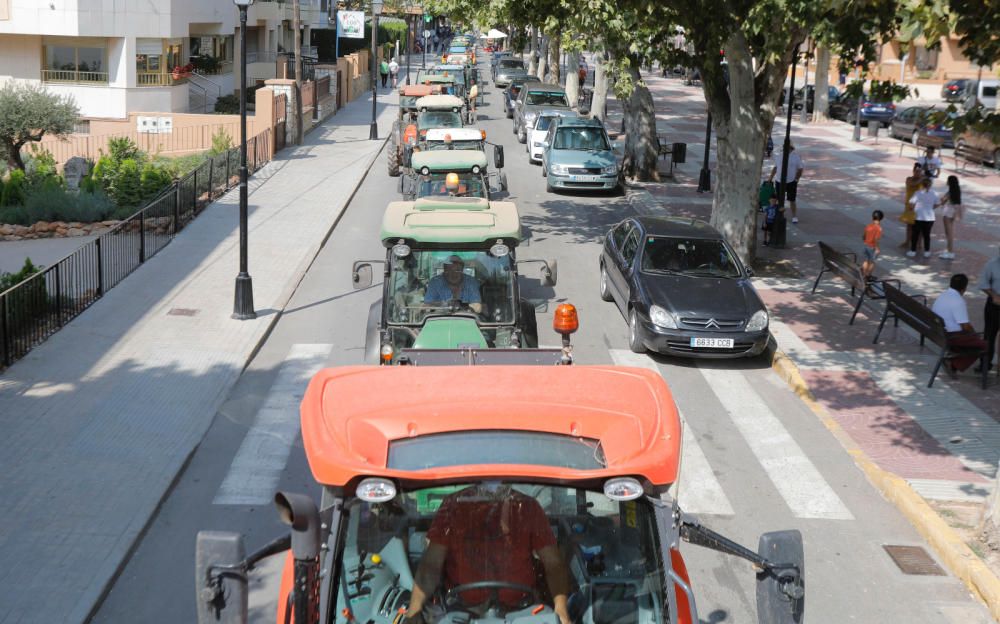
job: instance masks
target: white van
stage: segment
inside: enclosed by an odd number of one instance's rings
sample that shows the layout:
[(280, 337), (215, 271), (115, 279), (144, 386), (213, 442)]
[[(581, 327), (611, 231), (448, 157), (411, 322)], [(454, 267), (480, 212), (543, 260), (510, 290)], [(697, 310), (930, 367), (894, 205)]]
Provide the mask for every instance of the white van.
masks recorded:
[(966, 110), (969, 110), (978, 104), (989, 110), (995, 110), (997, 106), (997, 93), (1000, 86), (1000, 80), (996, 79), (986, 79), (984, 80), (970, 82), (966, 90), (966, 96), (963, 105)]

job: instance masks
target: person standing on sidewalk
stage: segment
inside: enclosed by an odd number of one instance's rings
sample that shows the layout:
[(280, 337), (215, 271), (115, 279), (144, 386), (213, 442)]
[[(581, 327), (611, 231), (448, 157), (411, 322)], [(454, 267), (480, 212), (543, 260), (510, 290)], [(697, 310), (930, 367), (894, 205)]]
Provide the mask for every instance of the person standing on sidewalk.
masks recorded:
[(380, 64), (379, 68), (381, 80), (381, 85), (384, 89), (387, 85), (387, 83), (389, 72), (389, 64), (383, 59)]
[(912, 205), (910, 201), (915, 193), (920, 189), (924, 178), (923, 169), (919, 163), (915, 163), (913, 167), (911, 176), (906, 178), (905, 183), (904, 209), (898, 220), (906, 226), (906, 232), (905, 239), (900, 245), (901, 248), (909, 248), (913, 235), (913, 227), (915, 220), (915, 213)]
[(882, 229), (881, 222), (884, 217), (884, 213), (880, 210), (875, 210), (872, 214), (872, 222), (865, 227), (863, 234), (864, 250), (863, 248), (864, 260), (861, 269), (864, 277), (867, 281), (871, 279), (875, 268), (876, 259), (880, 252), (880, 241), (882, 237)]
[(931, 310), (943, 319), (947, 336), (947, 343), (949, 348), (960, 352), (966, 350), (974, 353), (970, 355), (952, 357), (949, 364), (952, 372), (964, 371), (972, 365), (978, 358), (976, 352), (980, 353), (988, 347), (972, 326), (968, 316), (967, 306), (963, 296), (968, 285), (968, 277), (962, 273), (951, 276), (950, 287), (935, 300)]
[(924, 258), (931, 257), (930, 246), (930, 234), (935, 221), (935, 209), (941, 205), (942, 201), (935, 191), (931, 190), (931, 180), (925, 177), (921, 184), (922, 188), (914, 194), (910, 201), (915, 211), (915, 221), (909, 251), (905, 254), (911, 258), (916, 256), (916, 250), (918, 239), (923, 238)]
[(988, 368), (992, 368), (994, 355), (996, 351), (997, 337), (1000, 332), (1000, 246), (998, 246), (998, 254), (985, 265), (979, 282), (979, 287), (987, 296), (984, 312), (984, 336), (986, 343)]
[(388, 66), (389, 73), (391, 77), (391, 83), (393, 89), (397, 88), (398, 84), (398, 75), (400, 67), (395, 57), (394, 56)]
[(955, 222), (961, 220), (964, 214), (961, 197), (961, 190), (957, 176), (951, 174), (947, 179), (948, 188), (944, 198), (945, 202), (943, 206), (942, 215), (942, 220), (944, 225), (947, 242), (947, 249), (938, 255), (944, 259), (955, 259), (954, 246), (954, 234)]
[[(780, 181), (777, 186), (777, 191), (780, 197), (783, 192), (788, 200), (792, 216), (792, 224), (798, 224), (796, 199), (797, 195), (797, 185), (802, 175), (804, 168), (802, 160), (792, 144), (789, 143), (788, 165), (784, 180)], [(784, 158), (783, 152), (777, 160), (775, 165), (772, 169), (769, 180), (773, 181), (775, 175), (778, 171)], [(782, 188), (787, 186), (787, 191)]]
[(932, 178), (937, 178), (940, 172), (942, 161), (935, 154), (935, 148), (932, 146), (928, 146), (923, 157), (918, 158), (918, 164), (920, 164), (923, 170), (925, 177)]

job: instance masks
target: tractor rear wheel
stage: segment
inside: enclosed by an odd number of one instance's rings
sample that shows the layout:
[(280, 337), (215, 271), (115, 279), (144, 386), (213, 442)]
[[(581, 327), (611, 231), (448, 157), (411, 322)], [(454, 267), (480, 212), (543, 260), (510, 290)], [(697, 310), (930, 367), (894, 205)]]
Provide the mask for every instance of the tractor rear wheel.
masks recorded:
[(388, 168), (388, 174), (392, 177), (398, 177), (400, 174), (401, 151), (399, 147), (399, 123), (398, 121), (393, 124), (392, 132), (389, 139), (388, 146), (389, 153), (387, 158)]

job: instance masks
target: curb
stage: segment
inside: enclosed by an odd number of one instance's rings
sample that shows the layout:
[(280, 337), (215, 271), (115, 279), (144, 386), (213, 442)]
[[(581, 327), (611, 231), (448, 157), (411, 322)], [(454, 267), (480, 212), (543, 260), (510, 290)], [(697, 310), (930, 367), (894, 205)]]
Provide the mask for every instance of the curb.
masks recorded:
[(778, 375), (809, 408), (841, 443), (872, 485), (905, 516), (930, 545), (947, 568), (964, 583), (971, 593), (985, 603), (994, 619), (1000, 623), (1000, 580), (964, 542), (961, 538), (904, 479), (879, 467), (862, 451), (816, 399), (809, 389), (796, 364), (780, 349), (772, 336), (766, 351), (773, 369)]

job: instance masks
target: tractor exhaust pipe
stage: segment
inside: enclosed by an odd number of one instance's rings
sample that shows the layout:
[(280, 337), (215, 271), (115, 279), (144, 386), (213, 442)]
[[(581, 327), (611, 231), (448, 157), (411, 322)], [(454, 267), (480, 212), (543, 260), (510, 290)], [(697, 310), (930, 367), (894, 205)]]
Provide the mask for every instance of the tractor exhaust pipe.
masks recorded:
[(298, 624), (317, 624), (319, 620), (319, 557), (321, 546), (319, 513), (315, 502), (307, 495), (279, 492), (275, 496), (275, 504), (282, 522), (291, 528), (291, 545), (294, 561), (294, 576), (292, 594), (289, 598), (292, 604), (294, 615), (294, 621)]

